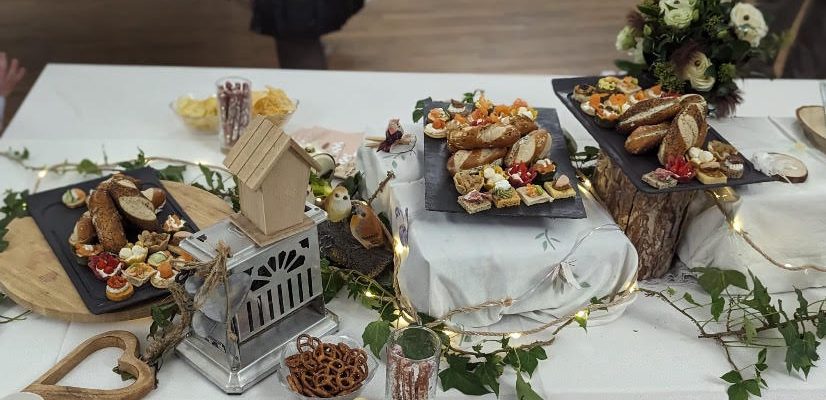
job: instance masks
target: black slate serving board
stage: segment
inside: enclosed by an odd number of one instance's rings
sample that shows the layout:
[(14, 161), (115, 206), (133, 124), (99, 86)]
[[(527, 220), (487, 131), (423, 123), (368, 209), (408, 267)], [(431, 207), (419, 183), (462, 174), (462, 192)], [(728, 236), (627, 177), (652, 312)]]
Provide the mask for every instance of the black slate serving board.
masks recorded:
[[(101, 314), (119, 310), (166, 295), (168, 291), (155, 288), (148, 282), (140, 287), (136, 287), (134, 295), (128, 299), (120, 302), (114, 302), (107, 299), (105, 293), (106, 283), (96, 279), (88, 267), (77, 262), (73, 249), (68, 242), (76, 221), (87, 210), (86, 206), (71, 210), (63, 204), (61, 198), (65, 191), (71, 188), (78, 187), (88, 192), (110, 176), (99, 178), (51, 190), (30, 195), (27, 200), (29, 211), (87, 307), (94, 314)], [(159, 221), (163, 221), (172, 213), (177, 214), (187, 221), (186, 229), (197, 233), (198, 229), (168, 191), (166, 203), (158, 215)], [(124, 172), (141, 180), (140, 190), (152, 187), (163, 188), (156, 171), (150, 167)], [(127, 239), (131, 242), (136, 241), (139, 230), (127, 222), (123, 222)]]
[[(603, 128), (597, 125), (593, 117), (586, 114), (580, 109), (579, 103), (571, 98), (575, 85), (595, 85), (601, 76), (588, 77), (552, 79), (553, 90), (562, 102), (581, 123), (599, 144), (601, 150), (607, 154), (622, 170), (639, 191), (647, 193), (661, 193), (696, 190), (705, 190), (720, 187), (735, 186), (772, 181), (775, 179), (756, 170), (750, 161), (745, 160), (745, 170), (743, 176), (738, 179), (729, 179), (727, 183), (706, 185), (695, 179), (686, 183), (680, 183), (675, 187), (664, 189), (657, 189), (643, 182), (641, 176), (661, 166), (656, 155), (656, 151), (641, 155), (634, 155), (627, 152), (623, 147), (627, 136), (617, 133), (614, 129)], [(716, 140), (728, 143), (715, 129), (709, 126), (707, 137), (707, 141)]]
[[(425, 136), (424, 150), (425, 168), (425, 209), (432, 211), (462, 213), (467, 213), (457, 202), (459, 194), (456, 190), (452, 177), (446, 167), (447, 160), (450, 156), (446, 139), (435, 139)], [(572, 185), (578, 196), (573, 198), (561, 199), (528, 207), (524, 203), (516, 207), (510, 207), (499, 209), (493, 208), (472, 215), (477, 216), (518, 216), (564, 218), (574, 219), (585, 218), (586, 214), (577, 185)], [(557, 164), (557, 174), (566, 174), (572, 182), (576, 182), (576, 174), (569, 155), (565, 141), (555, 109), (538, 108), (537, 124), (551, 133), (552, 137), (552, 147), (549, 158)], [(447, 108), (448, 103), (433, 102), (425, 106), (424, 113), (425, 117), (431, 109), (437, 107)]]

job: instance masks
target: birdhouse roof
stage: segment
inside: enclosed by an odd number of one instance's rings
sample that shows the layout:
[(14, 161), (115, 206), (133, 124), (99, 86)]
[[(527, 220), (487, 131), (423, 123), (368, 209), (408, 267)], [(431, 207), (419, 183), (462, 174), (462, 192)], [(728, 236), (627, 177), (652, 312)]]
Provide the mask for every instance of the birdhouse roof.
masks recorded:
[(242, 182), (254, 190), (258, 189), (282, 156), (288, 153), (292, 152), (302, 159), (308, 166), (317, 170), (321, 169), (314, 159), (289, 136), (283, 130), (281, 125), (276, 125), (264, 117), (257, 117), (249, 124), (240, 138), (228, 153), (223, 163), (228, 169), (233, 174)]

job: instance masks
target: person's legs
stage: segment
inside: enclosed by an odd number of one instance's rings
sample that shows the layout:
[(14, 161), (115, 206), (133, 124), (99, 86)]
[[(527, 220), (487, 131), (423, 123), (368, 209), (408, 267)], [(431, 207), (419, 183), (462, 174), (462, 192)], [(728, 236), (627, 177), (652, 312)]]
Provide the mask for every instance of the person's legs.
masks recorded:
[(323, 44), (318, 36), (313, 38), (284, 38), (276, 39), (276, 47), (280, 67), (287, 69), (327, 69), (327, 64)]

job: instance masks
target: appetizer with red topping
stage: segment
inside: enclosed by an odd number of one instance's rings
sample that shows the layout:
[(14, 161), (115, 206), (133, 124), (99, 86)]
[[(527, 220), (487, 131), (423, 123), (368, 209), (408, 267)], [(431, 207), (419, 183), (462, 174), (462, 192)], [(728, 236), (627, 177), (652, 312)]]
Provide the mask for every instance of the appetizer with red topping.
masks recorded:
[(107, 280), (106, 291), (106, 296), (109, 300), (117, 302), (125, 300), (132, 296), (134, 293), (134, 287), (124, 278), (120, 276), (112, 276)]
[(118, 274), (122, 270), (123, 264), (117, 257), (107, 252), (103, 252), (89, 257), (88, 265), (97, 279), (104, 281)]

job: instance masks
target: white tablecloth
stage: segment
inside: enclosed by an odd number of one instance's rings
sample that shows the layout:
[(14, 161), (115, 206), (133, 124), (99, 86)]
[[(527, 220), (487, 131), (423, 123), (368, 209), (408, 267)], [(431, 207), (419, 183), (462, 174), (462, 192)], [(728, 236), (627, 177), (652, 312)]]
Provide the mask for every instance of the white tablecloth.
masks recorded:
[[(250, 77), (257, 85), (269, 84), (283, 87), (301, 101), (301, 107), (287, 130), (318, 125), (354, 133), (371, 124), (380, 126), (393, 116), (407, 117), (415, 101), (422, 97), (447, 98), (475, 88), (484, 88), (493, 99), (521, 97), (538, 106), (559, 108), (561, 123), (582, 144), (594, 144), (569, 112), (564, 111), (550, 89), (550, 76), (321, 72), (250, 69), (225, 69), (48, 65), (0, 141), (0, 148), (31, 148), (33, 165), (87, 157), (100, 161), (102, 145), (112, 161), (133, 157), (139, 146), (153, 156), (173, 156), (216, 163), (222, 161), (213, 137), (194, 134), (185, 129), (167, 107), (171, 100), (184, 92), (209, 93), (211, 83), (224, 74)], [(717, 378), (728, 369), (722, 350), (714, 343), (697, 339), (693, 324), (653, 299), (640, 298), (617, 320), (608, 325), (589, 328), (588, 333), (574, 327), (563, 330), (530, 381), (535, 389), (549, 399), (644, 399), (675, 400), (704, 398), (725, 399), (725, 383)], [(150, 323), (147, 319), (114, 324), (70, 323), (31, 314), (26, 321), (0, 325), (0, 395), (21, 390), (81, 342), (98, 333), (114, 329), (127, 329), (143, 339)], [(791, 116), (798, 104), (817, 104), (819, 94), (814, 81), (779, 81), (745, 81), (746, 100), (738, 114), (745, 116)], [(226, 396), (179, 359), (171, 359), (160, 373), (160, 385), (147, 399), (212, 399)], [(763, 374), (772, 387), (764, 392), (762, 399), (821, 399), (826, 388), (826, 369), (814, 368), (806, 382), (774, 366)], [(117, 353), (108, 349), (94, 355), (61, 383), (106, 388), (125, 385), (110, 371)], [(344, 298), (334, 300), (329, 307), (342, 317), (341, 332), (357, 338), (376, 314)], [(23, 171), (7, 160), (0, 160), (0, 186), (19, 190), (31, 188), (36, 174)], [(272, 376), (237, 398), (252, 399), (284, 398), (285, 392)], [(371, 399), (383, 399), (384, 373), (382, 366), (364, 395)], [(514, 375), (508, 370), (502, 380), (501, 399), (514, 399)], [(75, 176), (51, 177), (44, 184), (45, 189), (81, 179)], [(9, 303), (0, 306), (0, 314), (12, 315), (23, 310)], [(464, 397), (453, 390), (437, 395), (444, 400)], [(782, 353), (771, 351), (768, 357), (782, 363)], [(752, 355), (738, 359), (743, 363), (752, 362)], [(518, 341), (531, 341), (539, 338), (523, 337)], [(823, 289), (811, 296), (824, 296)]]
[[(423, 148), (424, 137), (421, 124), (404, 124), (405, 131), (418, 136), (417, 146), (413, 151), (400, 154), (389, 154), (362, 146), (358, 151), (359, 170), (364, 171), (367, 190), (371, 194), (391, 170), (397, 175), (378, 199), (376, 206), (390, 218), (394, 236), (399, 239), (401, 229), (408, 233), (400, 242), (404, 247), (401, 260), (400, 285), (418, 310), (435, 316), (442, 315), (450, 310), (508, 297), (519, 300), (510, 307), (499, 307), (457, 316), (453, 321), (467, 327), (488, 326), (497, 323), (497, 331), (504, 331), (522, 318), (543, 323), (582, 309), (593, 297), (601, 298), (627, 288), (635, 282), (638, 260), (636, 250), (603, 207), (582, 187), (581, 191), (588, 218), (583, 219), (515, 218), (432, 212), (424, 209)], [(561, 279), (549, 280), (537, 287), (549, 270), (564, 258), (580, 287), (565, 283)], [(624, 307), (618, 307), (608, 314), (595, 313), (607, 321), (618, 317)], [(381, 128), (370, 126), (370, 133), (381, 132)]]
[[(734, 205), (736, 220), (762, 249), (782, 262), (797, 265), (809, 263), (826, 266), (826, 201), (826, 154), (812, 147), (794, 118), (756, 117), (716, 120), (711, 123), (749, 159), (756, 152), (778, 152), (797, 157), (807, 165), (809, 177), (806, 182), (799, 184), (776, 182), (758, 184), (735, 188), (742, 198)], [(687, 226), (678, 250), (679, 257), (690, 267), (716, 266), (753, 272), (774, 291), (790, 291), (796, 288), (826, 286), (826, 273), (814, 271), (788, 271), (771, 264), (726, 225), (720, 211), (704, 196), (697, 196), (692, 204)]]

